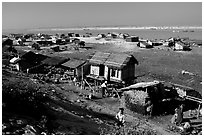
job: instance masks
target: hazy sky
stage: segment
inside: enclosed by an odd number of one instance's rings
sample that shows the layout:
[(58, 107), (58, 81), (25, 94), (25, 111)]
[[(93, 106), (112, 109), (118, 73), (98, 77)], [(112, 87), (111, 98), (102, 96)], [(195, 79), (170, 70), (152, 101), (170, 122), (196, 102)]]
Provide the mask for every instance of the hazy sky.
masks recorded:
[(63, 3), (56, 3), (52, 2), (48, 3), (41, 3), (37, 2), (33, 3), (22, 3), (8, 2), (10, 3), (2, 2), (2, 29), (13, 29), (20, 28), (18, 29), (31, 28), (58, 27), (90, 26), (111, 26), (124, 25), (147, 26), (182, 26), (186, 25), (197, 26), (202, 26), (202, 2), (189, 3), (172, 3), (161, 3), (155, 2), (151, 3), (149, 2), (141, 3), (137, 2), (127, 3), (122, 2), (120, 3), (82, 3), (69, 3), (71, 2)]

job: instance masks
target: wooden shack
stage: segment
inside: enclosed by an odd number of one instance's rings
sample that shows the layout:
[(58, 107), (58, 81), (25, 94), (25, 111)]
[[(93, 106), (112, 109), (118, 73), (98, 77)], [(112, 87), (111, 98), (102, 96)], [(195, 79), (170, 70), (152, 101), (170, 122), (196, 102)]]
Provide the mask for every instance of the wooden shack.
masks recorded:
[(126, 107), (131, 110), (140, 113), (145, 114), (146, 104), (146, 98), (150, 99), (153, 105), (153, 114), (156, 115), (174, 113), (175, 108), (177, 108), (180, 104), (184, 104), (185, 106), (184, 112), (185, 111), (191, 109), (198, 109), (198, 111), (201, 107), (202, 102), (202, 98), (201, 94), (197, 92), (193, 89), (192, 88), (170, 82), (158, 81), (154, 80), (156, 81), (148, 82), (142, 82), (131, 85), (130, 86), (119, 89), (119, 90), (123, 91), (124, 96), (123, 96), (122, 100), (124, 103), (125, 107)]
[(139, 37), (135, 36), (131, 36), (126, 38), (126, 42), (139, 42)]
[(90, 65), (90, 75), (101, 78), (107, 80), (111, 82), (127, 82), (135, 78), (135, 64), (138, 64), (138, 62), (135, 58), (134, 56), (126, 54), (120, 53), (110, 53), (96, 52), (88, 61)]
[(47, 56), (40, 54), (35, 54), (35, 53), (31, 51), (27, 51), (29, 52), (19, 50), (18, 53), (18, 58), (20, 59), (16, 60), (14, 59), (15, 61), (11, 63), (14, 64), (18, 64), (18, 69), (16, 70), (27, 71), (25, 70), (30, 69), (41, 64), (41, 62), (47, 58)]
[(139, 113), (144, 114), (146, 113), (146, 99), (149, 97), (153, 104), (154, 104), (159, 100), (161, 99), (161, 93), (159, 96), (159, 94), (161, 90), (160, 84), (162, 84), (158, 81), (154, 81), (150, 82), (143, 82), (134, 84), (124, 88), (119, 89), (122, 91), (124, 91), (123, 93), (124, 95), (122, 99), (125, 104), (124, 103), (125, 107), (126, 107), (131, 110)]
[(149, 43), (145, 41), (140, 41), (138, 44), (139, 47), (142, 48), (154, 48), (152, 47), (154, 46)]
[(63, 68), (69, 72), (70, 76), (77, 77), (79, 80), (82, 76), (83, 75), (87, 74), (87, 67), (84, 67), (84, 66), (86, 62), (87, 61), (75, 59), (70, 59), (70, 60), (62, 64), (61, 63), (62, 68)]
[(179, 51), (190, 51), (191, 50), (190, 46), (183, 43), (179, 41), (180, 42), (175, 42), (174, 46), (174, 50)]

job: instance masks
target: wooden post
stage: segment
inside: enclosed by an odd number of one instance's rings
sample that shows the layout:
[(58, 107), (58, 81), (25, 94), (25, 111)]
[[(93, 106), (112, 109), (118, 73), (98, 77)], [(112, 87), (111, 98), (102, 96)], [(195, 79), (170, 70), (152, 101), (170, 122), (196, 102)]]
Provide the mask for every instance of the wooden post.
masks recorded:
[(93, 88), (91, 86), (86, 80), (87, 79), (84, 79), (84, 83), (85, 81), (93, 92), (93, 96), (95, 93), (95, 92)]
[(82, 69), (81, 71), (82, 73), (81, 84), (81, 88), (82, 90), (84, 85), (83, 78), (83, 64), (81, 68)]
[(118, 91), (115, 89), (116, 92), (119, 99), (120, 99), (120, 97)]
[(81, 68), (82, 70), (82, 82), (83, 80), (83, 74), (84, 76), (83, 72), (84, 74), (83, 69), (83, 64)]
[(199, 117), (201, 104), (199, 104), (197, 111), (197, 119)]
[(96, 92), (96, 80), (94, 80), (94, 89)]

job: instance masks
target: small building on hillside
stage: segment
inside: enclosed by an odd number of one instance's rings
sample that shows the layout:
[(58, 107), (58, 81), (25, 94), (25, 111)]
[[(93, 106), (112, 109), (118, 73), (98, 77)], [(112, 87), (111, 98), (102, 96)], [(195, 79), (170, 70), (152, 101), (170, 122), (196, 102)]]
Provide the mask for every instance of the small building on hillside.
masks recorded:
[(139, 42), (139, 37), (135, 36), (131, 36), (126, 38), (126, 42)]
[(152, 47), (154, 46), (149, 43), (145, 41), (140, 41), (138, 44), (139, 47), (142, 48), (154, 48)]
[(88, 70), (87, 65), (85, 65), (86, 63), (86, 61), (82, 60), (74, 59), (70, 59), (70, 60), (62, 64), (61, 63), (62, 68), (63, 68), (68, 71), (66, 72), (70, 75), (69, 76), (77, 77), (79, 79), (83, 76), (81, 75), (85, 76), (87, 74)]
[(175, 42), (175, 44), (173, 48), (175, 51), (190, 51), (191, 50), (190, 46), (185, 44), (181, 42)]
[(40, 39), (36, 40), (37, 43), (44, 46), (50, 45), (54, 44), (52, 42), (52, 39), (48, 40), (43, 40)]
[(17, 50), (13, 47), (15, 46), (3, 45), (2, 46), (2, 54), (10, 52), (8, 53), (17, 53)]
[(36, 50), (40, 50), (40, 45), (34, 42), (34, 43), (31, 44), (31, 47)]
[(10, 60), (10, 62), (12, 66), (16, 66), (16, 70), (21, 71), (27, 71), (25, 70), (30, 69), (40, 64), (42, 60), (43, 60), (48, 57), (40, 54), (35, 54), (35, 53), (31, 51), (27, 51), (29, 52), (19, 50), (18, 53), (18, 57), (15, 57)]
[(122, 34), (124, 33), (120, 33), (118, 37), (123, 39), (127, 39), (125, 38), (130, 37), (130, 35), (126, 33)]
[(97, 52), (88, 60), (90, 65), (90, 73), (89, 77), (91, 76), (95, 78), (98, 78), (102, 80), (107, 80), (111, 82), (117, 82), (121, 83), (124, 82), (128, 83), (130, 81), (135, 78), (135, 64), (138, 64), (138, 62), (133, 55), (131, 55), (120, 53), (109, 53)]
[(8, 45), (11, 46), (13, 45), (13, 40), (12, 40), (8, 38), (9, 39), (6, 39), (2, 40), (2, 46)]
[(51, 57), (49, 57), (42, 61), (42, 64), (49, 66), (59, 66), (69, 60), (69, 59), (61, 57), (55, 56)]
[(158, 41), (154, 40), (156, 41), (152, 41), (152, 46), (159, 46), (163, 45), (163, 42), (162, 41)]
[(99, 34), (98, 33), (97, 38), (105, 38), (107, 36), (104, 34)]
[(80, 37), (80, 35), (79, 34), (75, 34), (75, 37)]
[(13, 58), (9, 61), (10, 63), (11, 70), (15, 70), (20, 71), (20, 67), (18, 62), (22, 59), (19, 59), (21, 58), (15, 57)]
[(2, 41), (9, 38), (8, 37), (7, 35), (2, 35)]
[(60, 49), (59, 45), (52, 45), (54, 46), (50, 46), (50, 50), (51, 49), (55, 52), (59, 52), (60, 50)]
[(69, 38), (70, 37), (73, 37), (74, 33), (68, 33)]
[(106, 37), (109, 38), (117, 38), (119, 34), (112, 32), (113, 33), (108, 33)]
[(10, 37), (17, 39), (24, 37), (23, 36), (23, 34), (10, 34)]

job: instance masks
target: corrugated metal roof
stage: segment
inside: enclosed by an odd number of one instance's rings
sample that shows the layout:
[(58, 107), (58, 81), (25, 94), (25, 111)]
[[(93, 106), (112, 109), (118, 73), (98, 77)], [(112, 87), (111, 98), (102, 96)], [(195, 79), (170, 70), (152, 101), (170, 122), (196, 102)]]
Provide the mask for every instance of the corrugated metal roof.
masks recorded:
[(62, 64), (62, 66), (68, 67), (71, 68), (76, 68), (84, 64), (86, 62), (82, 60), (80, 60), (72, 59)]

